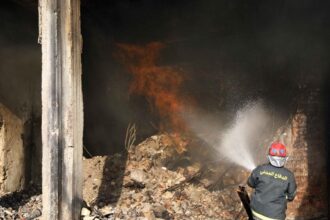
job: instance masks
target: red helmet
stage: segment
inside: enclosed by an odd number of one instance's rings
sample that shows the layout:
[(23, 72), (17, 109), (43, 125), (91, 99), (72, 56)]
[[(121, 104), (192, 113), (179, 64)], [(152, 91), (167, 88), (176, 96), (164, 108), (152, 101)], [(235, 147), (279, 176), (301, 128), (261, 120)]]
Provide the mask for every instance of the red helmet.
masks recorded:
[(282, 144), (278, 142), (273, 142), (275, 143), (272, 143), (269, 149), (269, 155), (271, 156), (286, 157), (287, 153), (286, 152), (286, 147)]

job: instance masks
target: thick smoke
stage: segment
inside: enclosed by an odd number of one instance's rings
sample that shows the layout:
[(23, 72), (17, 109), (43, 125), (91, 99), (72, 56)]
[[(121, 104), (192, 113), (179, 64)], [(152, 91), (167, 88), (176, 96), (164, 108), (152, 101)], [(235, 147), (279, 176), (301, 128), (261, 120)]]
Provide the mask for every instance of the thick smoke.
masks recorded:
[(243, 108), (244, 104), (251, 100), (263, 99), (265, 106), (275, 112), (281, 114), (281, 118), (287, 119), (296, 110), (295, 101), (296, 96), (306, 84), (320, 85), (329, 68), (329, 43), (326, 32), (329, 18), (329, 2), (309, 1), (260, 1), (248, 2), (241, 0), (237, 1), (217, 0), (180, 1), (145, 0), (112, 0), (110, 1), (84, 1), (82, 7), (82, 23), (84, 42), (83, 65), (85, 113), (85, 143), (97, 153), (102, 149), (107, 149), (100, 153), (107, 153), (120, 150), (123, 144), (126, 128), (129, 123), (136, 123), (138, 130), (139, 140), (157, 132), (153, 125), (159, 124), (159, 118), (155, 117), (145, 97), (127, 95), (132, 77), (113, 57), (117, 43), (144, 45), (155, 41), (163, 43), (165, 47), (160, 56), (158, 65), (179, 68), (187, 75), (188, 80), (183, 83), (184, 95), (193, 98), (205, 117), (221, 118), (221, 123), (227, 125), (233, 121), (238, 110)]
[(0, 39), (0, 102), (6, 106), (18, 116), (22, 119), (26, 120), (33, 113), (36, 117), (40, 116), (41, 108), (41, 55), (40, 46), (37, 42), (38, 36), (38, 17), (37, 8), (33, 11), (26, 10), (26, 9), (13, 3), (8, 1), (9, 2), (4, 2), (0, 8), (0, 27), (1, 25)]

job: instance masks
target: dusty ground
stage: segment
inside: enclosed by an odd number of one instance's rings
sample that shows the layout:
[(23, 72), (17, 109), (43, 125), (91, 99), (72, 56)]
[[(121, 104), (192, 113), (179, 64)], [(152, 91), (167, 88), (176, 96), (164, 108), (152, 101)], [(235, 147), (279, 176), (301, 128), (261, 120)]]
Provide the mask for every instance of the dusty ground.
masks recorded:
[[(218, 162), (212, 150), (204, 148), (203, 143), (195, 142), (188, 143), (184, 138), (171, 135), (158, 135), (147, 139), (137, 146), (131, 146), (131, 148), (120, 153), (108, 156), (96, 156), (89, 159), (84, 159), (84, 184), (83, 197), (85, 201), (85, 207), (82, 211), (82, 219), (88, 220), (97, 219), (208, 219), (245, 219), (245, 214), (236, 192), (238, 184), (244, 182), (247, 176), (247, 172), (222, 162)], [(31, 186), (28, 190), (3, 196), (0, 200), (0, 219), (38, 219), (41, 213), (42, 205), (40, 187)]]
[[(190, 149), (177, 149), (174, 145), (178, 145), (178, 140), (173, 140), (168, 134), (149, 138), (137, 146), (131, 149), (127, 153), (117, 154), (111, 156), (95, 157), (84, 160), (85, 171), (84, 184), (84, 198), (89, 208), (86, 212), (86, 220), (93, 216), (103, 219), (226, 219), (245, 219), (245, 214), (236, 192), (237, 186), (246, 180), (248, 172), (224, 163), (213, 162), (212, 153), (195, 145)], [(207, 157), (211, 161), (204, 161)]]

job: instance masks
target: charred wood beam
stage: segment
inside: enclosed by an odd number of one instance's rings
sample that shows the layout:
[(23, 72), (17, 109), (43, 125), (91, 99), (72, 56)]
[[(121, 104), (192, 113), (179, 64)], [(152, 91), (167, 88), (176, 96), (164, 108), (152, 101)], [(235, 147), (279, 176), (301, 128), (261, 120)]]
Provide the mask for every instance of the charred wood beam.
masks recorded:
[(43, 144), (42, 173), (43, 209), (43, 219), (79, 219), (81, 203), (82, 187), (82, 149), (83, 119), (82, 100), (81, 77), (81, 60), (82, 40), (80, 26), (80, 0), (40, 0), (39, 5), (39, 23), (40, 32), (39, 41), (42, 45), (42, 146)]

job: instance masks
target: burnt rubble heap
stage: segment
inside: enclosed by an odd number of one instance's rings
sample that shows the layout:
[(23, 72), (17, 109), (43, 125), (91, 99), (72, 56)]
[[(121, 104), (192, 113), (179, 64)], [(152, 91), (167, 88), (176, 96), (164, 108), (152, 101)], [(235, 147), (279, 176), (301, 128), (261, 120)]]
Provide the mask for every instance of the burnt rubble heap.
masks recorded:
[[(81, 220), (135, 219), (146, 220), (159, 219), (246, 219), (245, 211), (236, 192), (238, 185), (245, 182), (249, 172), (225, 162), (214, 150), (198, 140), (187, 141), (182, 137), (165, 134), (150, 137), (138, 145), (123, 152), (108, 156), (96, 156), (89, 159), (84, 159), (84, 187), (83, 192), (84, 206), (81, 212)], [(41, 219), (42, 209), (41, 187), (32, 185), (28, 189), (0, 196), (0, 219)]]
[(31, 184), (27, 189), (17, 192), (9, 193), (1, 196), (0, 201), (0, 219), (11, 220), (11, 219), (16, 220), (23, 220), (21, 219), (28, 220), (37, 219), (41, 216), (42, 204), (41, 191), (41, 187)]
[(84, 160), (85, 171), (84, 184), (84, 199), (87, 205), (82, 211), (82, 219), (232, 219), (246, 219), (245, 210), (241, 204), (236, 192), (238, 185), (246, 181), (248, 172), (239, 168), (219, 160), (215, 151), (207, 147), (202, 143), (192, 141), (186, 149), (178, 147), (186, 144), (184, 139), (165, 134), (151, 137), (140, 144), (130, 149), (124, 154), (117, 154), (110, 156), (99, 156)]

